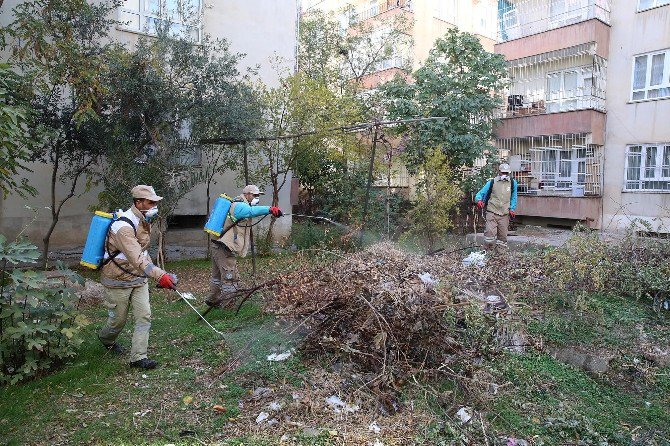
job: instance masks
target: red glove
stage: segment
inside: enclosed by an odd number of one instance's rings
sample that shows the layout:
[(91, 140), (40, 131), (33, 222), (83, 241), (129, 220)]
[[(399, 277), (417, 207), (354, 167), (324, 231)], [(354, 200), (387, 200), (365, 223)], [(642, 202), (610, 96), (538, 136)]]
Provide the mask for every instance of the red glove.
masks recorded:
[(280, 208), (275, 206), (271, 207), (270, 207), (269, 211), (271, 212), (269, 213), (275, 217), (280, 217), (284, 215)]
[(512, 217), (510, 218), (515, 218), (516, 215), (514, 210), (509, 210), (509, 215)]
[(484, 204), (482, 200), (477, 201), (477, 204), (476, 204), (479, 209), (482, 209), (484, 206)]
[(163, 288), (175, 290), (178, 282), (176, 275), (168, 273), (166, 273), (161, 276), (158, 282), (158, 286), (159, 288)]

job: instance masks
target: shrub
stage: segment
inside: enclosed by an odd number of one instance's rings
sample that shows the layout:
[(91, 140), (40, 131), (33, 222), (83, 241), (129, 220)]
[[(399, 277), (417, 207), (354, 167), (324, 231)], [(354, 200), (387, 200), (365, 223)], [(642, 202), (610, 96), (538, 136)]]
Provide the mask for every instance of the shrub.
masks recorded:
[[(2, 283), (0, 285), (0, 384), (13, 384), (42, 374), (61, 363), (67, 358), (74, 356), (82, 340), (79, 336), (81, 328), (88, 324), (85, 317), (78, 312), (76, 306), (76, 296), (72, 289), (64, 285), (65, 279), (60, 283), (51, 280), (42, 272), (26, 269), (18, 269), (8, 270), (8, 264), (15, 265), (34, 262), (40, 257), (37, 247), (28, 242), (17, 242), (7, 243), (6, 238), (0, 234), (0, 259)], [(66, 279), (83, 284), (83, 278), (59, 264), (59, 268)]]

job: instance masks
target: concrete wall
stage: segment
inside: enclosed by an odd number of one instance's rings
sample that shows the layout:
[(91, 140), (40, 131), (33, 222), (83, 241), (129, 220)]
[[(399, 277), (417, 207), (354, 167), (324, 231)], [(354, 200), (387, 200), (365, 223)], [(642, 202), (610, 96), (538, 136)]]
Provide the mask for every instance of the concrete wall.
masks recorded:
[[(278, 56), (284, 60), (285, 67), (292, 71), (295, 61), (295, 40), (297, 9), (296, 0), (263, 0), (252, 2), (241, 0), (204, 0), (204, 32), (216, 38), (225, 38), (229, 41), (232, 51), (246, 54), (239, 67), (242, 72), (246, 72), (247, 68), (259, 68), (258, 73), (261, 80), (270, 85), (276, 85), (278, 81), (277, 73), (270, 63), (271, 58)], [(40, 241), (50, 221), (50, 213), (45, 207), (49, 206), (50, 166), (40, 164), (31, 166), (33, 172), (27, 175), (32, 185), (39, 190), (38, 196), (25, 200), (15, 195), (4, 199), (0, 196), (0, 232), (12, 239), (25, 225), (29, 225), (25, 233), (34, 243)], [(60, 221), (52, 237), (52, 247), (78, 249), (84, 244), (91, 216), (88, 208), (97, 207), (99, 190), (95, 188), (87, 192), (82, 183), (77, 190), (79, 196), (70, 200), (63, 208)], [(204, 215), (206, 207), (205, 186), (199, 186), (183, 200), (178, 210), (180, 215)], [(211, 194), (213, 198), (223, 192), (237, 195), (242, 185), (236, 172), (218, 177)], [(11, 11), (22, 0), (6, 0), (0, 10), (0, 25), (5, 26), (13, 21)], [(137, 41), (139, 35), (121, 30), (112, 30), (112, 38), (130, 45)], [(290, 178), (280, 196), (280, 207), (290, 212)], [(276, 225), (278, 235), (283, 236), (289, 234), (291, 221), (289, 216), (278, 220)], [(38, 210), (37, 217), (33, 222), (33, 211), (25, 208), (26, 204)], [(70, 189), (59, 185), (57, 193), (61, 196)], [(269, 204), (267, 196), (262, 204)]]
[(670, 48), (670, 5), (636, 13), (636, 2), (619, 1), (612, 7), (611, 50), (607, 90), (607, 127), (605, 151), (603, 218), (603, 229), (622, 229), (628, 227), (633, 218), (642, 218), (650, 222), (657, 230), (668, 232), (670, 225), (670, 192), (659, 193), (643, 192), (623, 192), (626, 145), (640, 143), (670, 143), (670, 98), (631, 103), (632, 70), (634, 55)]

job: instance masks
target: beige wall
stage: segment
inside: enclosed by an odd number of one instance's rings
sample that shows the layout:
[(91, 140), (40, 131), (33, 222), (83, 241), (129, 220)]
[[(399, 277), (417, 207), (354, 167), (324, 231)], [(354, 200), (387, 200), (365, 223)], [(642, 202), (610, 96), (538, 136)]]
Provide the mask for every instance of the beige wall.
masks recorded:
[[(295, 0), (264, 0), (253, 2), (242, 0), (205, 0), (203, 31), (216, 38), (225, 38), (229, 41), (232, 51), (246, 54), (239, 67), (242, 72), (249, 67), (258, 69), (258, 76), (268, 85), (276, 85), (278, 78), (274, 69), (270, 64), (270, 59), (277, 55), (283, 59), (287, 69), (292, 70), (295, 62), (295, 37), (297, 12)], [(28, 175), (31, 184), (40, 191), (36, 197), (25, 200), (15, 195), (3, 199), (0, 195), (0, 232), (12, 239), (24, 226), (29, 225), (25, 233), (34, 242), (40, 241), (50, 221), (50, 213), (45, 207), (50, 206), (50, 167), (40, 164), (32, 166), (33, 173)], [(88, 208), (97, 206), (99, 189), (94, 188), (87, 193), (81, 184), (77, 191), (81, 196), (71, 199), (63, 208), (60, 221), (52, 237), (52, 248), (81, 248), (85, 240), (91, 216)], [(206, 207), (205, 187), (199, 186), (182, 201), (178, 210), (180, 215), (203, 215)], [(212, 191), (212, 198), (223, 192), (237, 195), (242, 184), (238, 179), (237, 172), (218, 177)], [(11, 9), (22, 0), (6, 0), (0, 10), (0, 25), (7, 25), (12, 22)], [(112, 38), (132, 45), (139, 35), (115, 29), (112, 33)], [(287, 184), (280, 195), (280, 205), (286, 212), (290, 211), (290, 180)], [(277, 221), (278, 236), (287, 235), (291, 224), (290, 216)], [(31, 223), (34, 214), (25, 205), (38, 209), (37, 219)], [(58, 194), (62, 197), (69, 189), (59, 185)]]
[(652, 101), (631, 103), (632, 67), (634, 55), (670, 48), (670, 5), (638, 13), (635, 1), (619, 1), (613, 6), (607, 93), (607, 125), (605, 155), (603, 213), (603, 229), (609, 230), (628, 228), (633, 218), (642, 218), (652, 223), (656, 230), (670, 231), (670, 192), (663, 193), (623, 192), (624, 180), (625, 152), (627, 144), (644, 143), (670, 143), (670, 98)]

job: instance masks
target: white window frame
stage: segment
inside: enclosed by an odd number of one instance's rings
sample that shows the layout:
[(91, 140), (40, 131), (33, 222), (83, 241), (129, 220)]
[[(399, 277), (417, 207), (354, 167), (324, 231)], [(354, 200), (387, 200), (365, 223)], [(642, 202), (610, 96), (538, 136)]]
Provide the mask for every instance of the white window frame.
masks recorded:
[(638, 0), (637, 5), (637, 10), (638, 12), (645, 11), (658, 7), (670, 5), (670, 0), (652, 0), (652, 5), (644, 8), (641, 7), (641, 0)]
[[(624, 191), (635, 192), (663, 192), (670, 193), (670, 176), (663, 176), (663, 169), (670, 175), (670, 164), (663, 165), (663, 160), (665, 151), (670, 152), (670, 142), (665, 143), (649, 144), (631, 144), (626, 147), (625, 157), (624, 178)], [(629, 158), (633, 148), (640, 148), (639, 179), (633, 180), (628, 180), (629, 166)], [(647, 149), (656, 147), (656, 153), (654, 171), (654, 177), (646, 177), (647, 167)], [(663, 189), (645, 188), (643, 184), (647, 182), (668, 182), (667, 187)], [(638, 184), (638, 188), (631, 188), (630, 185), (634, 183)]]
[[(545, 98), (547, 113), (563, 112), (564, 111), (588, 109), (594, 100), (596, 86), (592, 84), (587, 86), (586, 79), (594, 79), (597, 84), (592, 64), (583, 66), (548, 72), (546, 78), (546, 85)], [(577, 73), (577, 86), (574, 93), (569, 96), (566, 95), (565, 82), (565, 75), (569, 73)], [(549, 81), (551, 76), (560, 76), (560, 88), (558, 91), (558, 97), (554, 97), (553, 93), (550, 89)], [(558, 110), (554, 110), (550, 111), (551, 106), (556, 104), (558, 105)], [(569, 107), (565, 104), (573, 102), (577, 105), (573, 107)]]
[(457, 4), (456, 0), (433, 0), (434, 4), (434, 17), (438, 19), (452, 24), (456, 24), (457, 10)]
[[(633, 56), (631, 76), (631, 102), (636, 102), (652, 100), (670, 99), (670, 48), (663, 50), (640, 54)], [(664, 54), (664, 66), (661, 84), (652, 86), (650, 87), (653, 56)], [(635, 65), (636, 59), (647, 56), (647, 65), (645, 73), (645, 84), (643, 88), (634, 89), (635, 81)], [(652, 98), (649, 97), (649, 92), (655, 90), (666, 90), (666, 95)], [(634, 98), (636, 93), (644, 93), (644, 98)]]
[[(118, 24), (118, 29), (148, 35), (155, 35), (154, 31), (150, 30), (147, 26), (148, 20), (162, 21), (169, 20), (171, 25), (175, 25), (192, 29), (195, 33), (194, 42), (200, 43), (202, 36), (202, 24), (199, 16), (197, 19), (197, 24), (184, 21), (182, 17), (170, 15), (164, 10), (166, 4), (166, 0), (158, 0), (160, 10), (157, 14), (151, 7), (150, 0), (134, 0), (130, 1), (126, 0), (117, 10), (117, 18), (121, 23)], [(124, 15), (137, 16), (140, 26), (136, 27), (127, 24)], [(194, 0), (198, 2), (196, 14), (201, 15), (204, 0)], [(139, 6), (139, 10), (126, 6), (127, 3), (137, 3)], [(175, 32), (175, 35), (184, 35), (183, 33)]]
[[(538, 152), (539, 159), (530, 162), (531, 166), (535, 163), (540, 163), (539, 169), (530, 168), (534, 171), (538, 172), (540, 176), (539, 180), (544, 183), (552, 183), (557, 190), (570, 190), (577, 186), (586, 184), (586, 170), (585, 166), (587, 159), (587, 146), (576, 145), (571, 147), (554, 146), (550, 147), (532, 147), (530, 150)], [(555, 160), (550, 164), (542, 159), (545, 152), (555, 152)], [(561, 168), (565, 163), (569, 163), (570, 175), (566, 176), (561, 176)], [(580, 162), (584, 163), (583, 181), (579, 181), (579, 167)], [(569, 159), (561, 159), (561, 153), (570, 153)], [(579, 150), (585, 150), (584, 157), (577, 157)], [(571, 183), (568, 187), (563, 186), (559, 188), (558, 183)], [(549, 169), (550, 165), (553, 170)]]
[[(587, 19), (590, 6), (591, 6), (592, 2), (588, 0), (551, 0), (549, 7), (549, 20), (551, 28), (555, 28), (581, 22)], [(557, 2), (563, 2), (564, 6), (564, 11), (558, 14), (554, 15), (551, 14), (551, 6)], [(570, 8), (574, 5), (578, 7), (571, 9)]]

